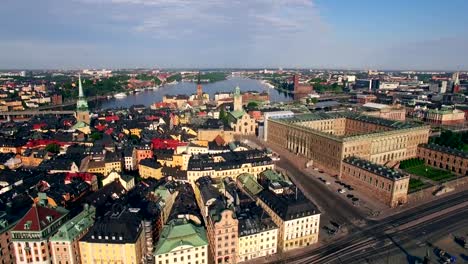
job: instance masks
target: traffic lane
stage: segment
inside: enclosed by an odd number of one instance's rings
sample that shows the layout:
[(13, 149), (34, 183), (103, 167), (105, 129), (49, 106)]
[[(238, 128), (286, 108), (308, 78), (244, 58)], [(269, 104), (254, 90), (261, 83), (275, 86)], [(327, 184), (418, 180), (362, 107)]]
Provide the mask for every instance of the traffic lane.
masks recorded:
[(306, 250), (305, 251), (288, 257), (287, 261), (291, 263), (301, 263), (302, 260), (317, 257), (322, 257), (330, 255), (343, 250), (350, 246), (375, 238), (376, 235), (380, 235), (382, 238), (386, 238), (386, 231), (402, 224), (417, 220), (422, 216), (429, 215), (440, 211), (446, 208), (449, 208), (464, 202), (468, 199), (468, 191), (465, 192), (453, 194), (446, 197), (433, 203), (423, 205), (415, 208), (409, 211), (406, 211), (384, 219), (379, 221), (375, 221), (363, 230), (356, 231), (344, 238), (329, 244), (317, 248)]
[[(448, 214), (438, 219), (425, 222), (415, 227), (405, 230), (393, 235), (391, 235), (385, 240), (391, 243), (386, 246), (382, 247), (367, 249), (359, 254), (347, 258), (348, 263), (362, 263), (363, 260), (376, 260), (383, 256), (390, 257), (400, 256), (405, 258), (420, 259), (424, 257), (425, 250), (420, 251), (421, 245), (425, 249), (425, 246), (431, 244), (429, 240), (437, 239), (454, 231), (467, 225), (468, 223), (468, 211), (464, 210), (465, 211), (457, 211), (452, 214)], [(342, 258), (334, 261), (336, 263), (342, 260)]]
[(329, 214), (331, 219), (334, 219), (342, 223), (354, 225), (353, 221), (361, 221), (365, 219), (364, 215), (356, 208), (348, 204), (339, 196), (327, 187), (321, 184), (313, 178), (313, 176), (309, 175), (295, 166), (288, 160), (283, 158), (276, 164), (290, 173), (289, 176), (292, 181), (303, 191), (305, 195), (320, 207), (325, 213)]

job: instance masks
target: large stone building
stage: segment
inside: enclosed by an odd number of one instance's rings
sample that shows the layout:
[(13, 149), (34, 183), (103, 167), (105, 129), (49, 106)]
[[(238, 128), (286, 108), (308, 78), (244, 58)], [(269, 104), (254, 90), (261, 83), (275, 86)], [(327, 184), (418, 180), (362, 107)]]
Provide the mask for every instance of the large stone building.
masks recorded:
[(194, 183), (199, 177), (208, 176), (219, 179), (226, 177), (230, 177), (236, 179), (239, 174), (248, 173), (255, 175), (267, 169), (274, 169), (274, 164), (272, 160), (265, 152), (257, 150), (248, 150), (246, 151), (228, 152), (216, 154), (202, 154), (191, 157), (188, 164), (187, 177), (189, 183)]
[(57, 232), (51, 237), (50, 241), (53, 263), (58, 263), (81, 264), (79, 244), (78, 241), (84, 236), (92, 225), (93, 225), (96, 211), (94, 207), (85, 205), (84, 210), (60, 227)]
[(341, 179), (345, 182), (352, 185), (356, 189), (384, 203), (392, 208), (402, 204), (407, 203), (407, 195), (409, 184), (409, 176), (403, 174), (384, 166), (369, 162), (369, 161), (354, 157), (348, 157), (344, 159), (342, 166)]
[(11, 240), (11, 230), (15, 225), (15, 223), (20, 219), (16, 215), (12, 214), (8, 214), (4, 211), (0, 213), (0, 263), (15, 263), (15, 259), (14, 246)]
[(433, 144), (423, 144), (418, 147), (418, 158), (424, 160), (426, 164), (435, 167), (448, 170), (455, 174), (459, 176), (468, 176), (468, 155), (466, 152), (451, 148), (439, 145)]
[(196, 183), (194, 189), (197, 202), (207, 227), (207, 234), (210, 247), (209, 248), (213, 261), (210, 263), (220, 264), (237, 263), (238, 251), (238, 227), (239, 221), (236, 217), (233, 206), (228, 206), (224, 196), (214, 187), (212, 179), (209, 177), (201, 177)]
[(268, 120), (268, 126), (267, 141), (287, 149), (310, 159), (313, 166), (321, 168), (334, 175), (340, 175), (342, 161), (345, 157), (356, 156), (378, 164), (385, 164), (416, 157), (418, 144), (427, 143), (430, 130), (429, 126), (406, 122), (395, 121), (362, 115), (351, 112), (335, 112), (333, 113), (318, 113), (295, 115), (294, 117)]
[(305, 197), (302, 192), (298, 189), (290, 182), (277, 173), (269, 170), (264, 172), (260, 175), (259, 179), (264, 189), (257, 194), (257, 203), (270, 215), (272, 220), (278, 227), (277, 243), (278, 251), (283, 252), (311, 245), (318, 242), (320, 219), (320, 213), (316, 206)]
[(66, 210), (58, 210), (49, 208), (34, 204), (26, 214), (15, 226), (11, 232), (12, 236), (12, 240), (15, 249), (16, 263), (30, 263), (47, 264), (52, 262), (52, 252), (49, 243), (50, 238), (65, 221), (68, 213)]
[(206, 231), (203, 227), (194, 225), (185, 219), (174, 219), (164, 226), (159, 240), (155, 247), (154, 255), (156, 264), (176, 263), (197, 264), (207, 264), (209, 259), (208, 250), (208, 241)]
[(79, 240), (81, 264), (107, 263), (142, 263), (143, 259), (146, 254), (146, 244), (142, 221), (137, 214), (125, 209), (122, 211), (114, 211), (96, 221), (87, 234)]

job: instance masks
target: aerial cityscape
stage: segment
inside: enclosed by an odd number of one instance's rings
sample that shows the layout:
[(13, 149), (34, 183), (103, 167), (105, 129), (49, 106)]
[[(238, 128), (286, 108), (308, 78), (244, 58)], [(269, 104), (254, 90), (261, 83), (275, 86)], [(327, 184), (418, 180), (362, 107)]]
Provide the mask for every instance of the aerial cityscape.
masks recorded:
[(179, 0), (48, 0), (40, 1), (5, 1), (0, 9), (0, 42), (0, 264), (140, 264), (329, 263), (333, 264), (468, 263), (468, 52), (466, 2), (453, 0), (443, 4), (438, 1), (360, 1), (266, 0), (238, 1), (216, 0), (199, 1)]

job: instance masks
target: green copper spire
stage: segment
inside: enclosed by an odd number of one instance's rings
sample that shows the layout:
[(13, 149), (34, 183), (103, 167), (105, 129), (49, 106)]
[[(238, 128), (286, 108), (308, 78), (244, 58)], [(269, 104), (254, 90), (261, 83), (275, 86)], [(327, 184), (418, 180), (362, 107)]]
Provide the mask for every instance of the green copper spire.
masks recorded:
[(79, 98), (85, 97), (84, 96), (83, 89), (82, 87), (81, 76), (79, 73)]
[(240, 87), (237, 85), (235, 88), (234, 96), (235, 94), (235, 96), (239, 96), (241, 94), (240, 91)]
[(84, 95), (81, 79), (81, 77), (79, 74), (79, 93), (77, 103), (77, 111), (88, 111), (88, 104)]

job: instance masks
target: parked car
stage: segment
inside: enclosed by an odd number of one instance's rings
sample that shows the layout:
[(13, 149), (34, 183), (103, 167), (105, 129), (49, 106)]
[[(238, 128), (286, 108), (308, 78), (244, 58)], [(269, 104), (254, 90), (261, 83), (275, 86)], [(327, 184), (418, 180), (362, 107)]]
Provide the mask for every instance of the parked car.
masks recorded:
[(346, 190), (344, 189), (338, 189), (338, 192), (342, 194), (346, 192)]
[(331, 183), (328, 181), (325, 182), (326, 185), (330, 185)]

